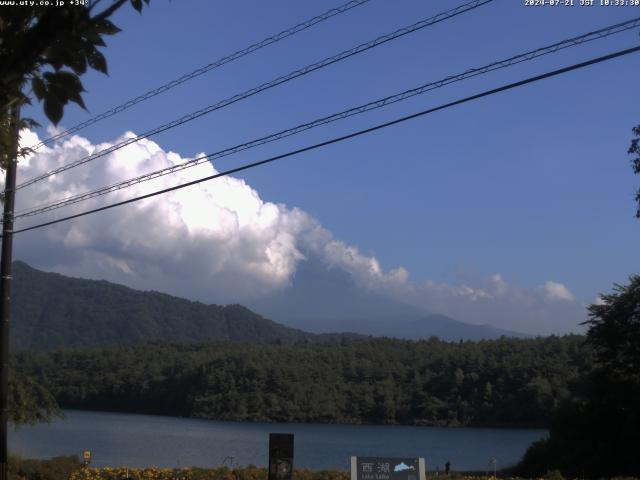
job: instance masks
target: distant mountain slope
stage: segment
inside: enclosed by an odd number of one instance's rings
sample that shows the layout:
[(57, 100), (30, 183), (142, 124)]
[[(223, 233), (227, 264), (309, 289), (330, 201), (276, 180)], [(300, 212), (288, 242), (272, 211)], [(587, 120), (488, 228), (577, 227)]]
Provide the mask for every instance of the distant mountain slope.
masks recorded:
[(281, 322), (307, 330), (305, 323), (306, 319), (332, 319), (359, 318), (366, 319), (406, 317), (414, 318), (426, 315), (424, 310), (395, 300), (362, 286), (357, 285), (352, 275), (340, 267), (330, 266), (312, 255), (308, 255), (307, 259), (299, 263), (290, 286), (272, 295), (250, 303), (249, 307), (272, 318), (278, 318)]
[(446, 341), (495, 339), (503, 336), (514, 337), (527, 337), (517, 332), (500, 329), (489, 325), (476, 325), (462, 322), (441, 314), (435, 314), (395, 300), (383, 295), (358, 287), (349, 273), (339, 268), (332, 268), (311, 257), (307, 260), (300, 263), (290, 287), (275, 295), (255, 302), (249, 305), (254, 309), (289, 326), (317, 333), (345, 331), (368, 335), (393, 337), (403, 339), (425, 339), (434, 336)]
[(13, 262), (11, 341), (14, 347), (44, 349), (66, 346), (86, 346), (116, 344), (129, 344), (152, 341), (201, 341), (212, 338), (236, 341), (257, 342), (338, 341), (346, 336), (340, 335), (317, 335), (287, 327), (267, 319), (240, 305), (217, 306), (191, 301), (152, 291), (138, 291), (111, 282), (71, 278), (58, 274), (39, 271), (22, 262)]
[[(528, 338), (525, 334), (501, 329), (488, 325), (475, 325), (464, 323), (441, 314), (431, 314), (419, 316), (407, 317), (349, 318), (309, 318), (305, 320), (303, 329), (316, 333), (321, 333), (333, 331), (346, 331), (382, 337), (388, 337), (412, 340), (427, 339), (431, 337), (436, 337), (445, 341), (471, 340), (475, 341), (482, 340), (496, 339), (503, 337)], [(295, 326), (295, 323), (287, 323)]]
[[(443, 315), (434, 314), (422, 319), (418, 320), (414, 330), (417, 332), (423, 332), (423, 336), (428, 333), (441, 339), (453, 341), (461, 339), (470, 340), (496, 339), (501, 337), (532, 338), (533, 336), (509, 330), (502, 329), (489, 325), (475, 325), (462, 322)], [(412, 328), (411, 323), (407, 327)]]

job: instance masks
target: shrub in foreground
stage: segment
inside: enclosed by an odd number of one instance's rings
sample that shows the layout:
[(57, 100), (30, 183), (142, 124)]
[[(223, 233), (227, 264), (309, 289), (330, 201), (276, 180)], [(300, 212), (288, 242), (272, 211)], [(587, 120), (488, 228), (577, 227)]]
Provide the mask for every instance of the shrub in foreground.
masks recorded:
[(29, 480), (66, 480), (70, 478), (74, 472), (79, 471), (82, 465), (78, 456), (63, 456), (45, 460), (25, 459), (16, 455), (9, 455), (8, 468), (9, 480), (18, 480), (18, 473), (20, 473)]

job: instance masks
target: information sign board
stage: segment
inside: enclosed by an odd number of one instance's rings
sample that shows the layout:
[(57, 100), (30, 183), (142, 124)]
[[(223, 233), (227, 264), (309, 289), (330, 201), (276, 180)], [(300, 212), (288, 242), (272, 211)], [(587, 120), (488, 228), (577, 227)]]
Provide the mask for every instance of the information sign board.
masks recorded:
[(424, 458), (384, 457), (361, 457), (351, 456), (351, 480), (425, 480), (425, 463)]

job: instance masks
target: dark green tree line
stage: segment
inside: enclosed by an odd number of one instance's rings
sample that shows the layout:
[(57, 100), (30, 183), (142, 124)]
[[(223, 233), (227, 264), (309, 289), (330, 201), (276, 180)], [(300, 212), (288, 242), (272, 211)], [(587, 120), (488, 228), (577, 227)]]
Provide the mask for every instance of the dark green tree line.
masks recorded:
[(174, 415), (227, 420), (436, 425), (547, 426), (553, 409), (572, 396), (572, 391), (591, 366), (591, 349), (584, 346), (584, 337), (568, 336), (533, 339), (504, 339), (492, 341), (448, 343), (434, 339), (416, 342), (387, 339), (376, 339), (329, 345), (313, 344), (280, 345), (221, 342), (202, 344), (154, 344), (86, 349), (67, 349), (50, 352), (21, 352), (14, 356), (15, 367), (34, 377), (51, 391), (62, 407)]
[(612, 294), (602, 296), (602, 303), (591, 305), (589, 309), (590, 319), (586, 322), (590, 327), (586, 338), (594, 353), (594, 368), (587, 378), (582, 390), (572, 401), (564, 403), (554, 416), (549, 438), (533, 445), (526, 454), (520, 469), (523, 474), (536, 475), (552, 469), (559, 469), (564, 475), (590, 477), (634, 476), (640, 474), (640, 458), (637, 453), (640, 442), (640, 276), (632, 276), (628, 286), (616, 285)]

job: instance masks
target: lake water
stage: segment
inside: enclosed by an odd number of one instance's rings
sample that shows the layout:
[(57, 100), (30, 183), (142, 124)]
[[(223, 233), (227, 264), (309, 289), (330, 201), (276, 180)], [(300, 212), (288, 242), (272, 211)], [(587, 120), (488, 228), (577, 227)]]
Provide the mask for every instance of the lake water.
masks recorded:
[(226, 457), (233, 457), (233, 464), (265, 466), (268, 461), (268, 433), (295, 433), (295, 454), (294, 465), (299, 468), (348, 470), (349, 455), (421, 457), (426, 459), (428, 470), (442, 469), (445, 462), (449, 459), (453, 470), (490, 470), (489, 460), (496, 457), (498, 468), (514, 464), (519, 460), (529, 445), (547, 434), (546, 430), (530, 429), (453, 428), (398, 426), (364, 426), (307, 424), (226, 422), (144, 415), (79, 411), (65, 411), (66, 419), (30, 427), (23, 427), (9, 433), (9, 450), (30, 458), (47, 458), (60, 455), (81, 454), (86, 448), (92, 451), (92, 466), (166, 467), (219, 466)]

